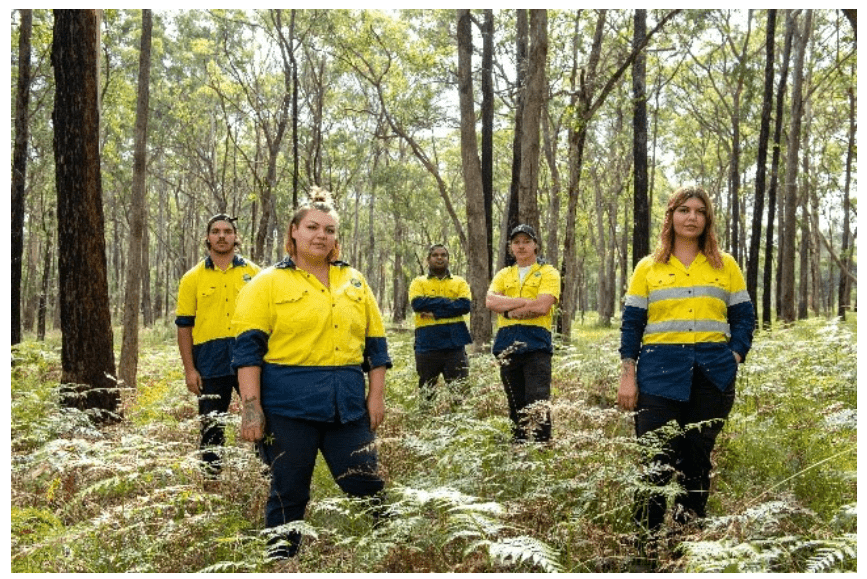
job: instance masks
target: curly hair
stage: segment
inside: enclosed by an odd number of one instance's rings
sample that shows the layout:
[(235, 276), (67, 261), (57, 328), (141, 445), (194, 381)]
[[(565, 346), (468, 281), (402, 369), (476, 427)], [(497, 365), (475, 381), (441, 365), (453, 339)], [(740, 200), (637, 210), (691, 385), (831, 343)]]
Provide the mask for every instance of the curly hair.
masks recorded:
[[(338, 224), (339, 222), (339, 216), (333, 203), (331, 192), (323, 188), (316, 186), (312, 186), (308, 195), (308, 201), (297, 208), (287, 229), (285, 249), (290, 257), (295, 258), (297, 250), (295, 242), (291, 235), (293, 227), (297, 227), (309, 211), (314, 209), (332, 216)], [(339, 240), (336, 240), (334, 248), (327, 257), (329, 262), (337, 260), (340, 253)]]
[(658, 244), (653, 254), (654, 260), (659, 263), (667, 263), (672, 253), (675, 239), (673, 224), (673, 212), (691, 198), (698, 198), (704, 203), (706, 211), (706, 221), (704, 230), (698, 241), (700, 250), (715, 269), (719, 269), (723, 267), (722, 259), (714, 229), (714, 211), (710, 197), (706, 190), (697, 186), (683, 186), (674, 191), (670, 197), (661, 229)]

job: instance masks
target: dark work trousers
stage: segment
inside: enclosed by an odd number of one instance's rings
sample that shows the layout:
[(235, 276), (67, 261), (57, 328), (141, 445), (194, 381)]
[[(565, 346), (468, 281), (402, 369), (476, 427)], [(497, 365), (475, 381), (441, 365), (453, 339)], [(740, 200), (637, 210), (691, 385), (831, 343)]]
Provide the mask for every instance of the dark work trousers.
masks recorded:
[(524, 409), (533, 403), (550, 400), (552, 354), (542, 351), (530, 352), (510, 355), (504, 359), (500, 368), (500, 373), (509, 406), (509, 415), (513, 425), (513, 441), (519, 442), (531, 439), (541, 443), (550, 440), (552, 427), (550, 411), (547, 407), (529, 412)]
[[(373, 444), (375, 436), (371, 429), (368, 415), (349, 423), (318, 422), (288, 418), (267, 411), (265, 437), (259, 444), (260, 455), (272, 472), (270, 494), (265, 507), (265, 527), (271, 528), (303, 519), (310, 496), (310, 487), (318, 452), (321, 451), (335, 481), (346, 494), (355, 497), (371, 497), (377, 502), (385, 483), (378, 473), (377, 454)], [(280, 537), (287, 543), (282, 546), (283, 551), (275, 551), (275, 556), (291, 557), (296, 554), (301, 538), (300, 533), (292, 532)]]
[[(686, 492), (675, 499), (675, 520), (682, 523), (692, 518), (705, 518), (712, 469), (711, 456), (717, 437), (721, 431), (734, 403), (735, 395), (734, 382), (724, 392), (710, 382), (697, 366), (694, 367), (690, 399), (685, 402), (639, 393), (635, 422), (637, 437), (657, 429), (673, 420), (681, 427), (706, 421), (713, 421), (700, 427), (691, 427), (665, 444), (664, 449), (650, 460), (668, 467), (647, 476), (642, 482), (664, 487), (675, 472)], [(648, 532), (656, 532), (662, 524), (666, 510), (666, 501), (663, 495), (638, 491), (636, 497), (635, 520), (639, 527)]]
[(221, 471), (222, 463), (218, 448), (223, 446), (225, 442), (225, 415), (228, 411), (232, 396), (232, 391), (238, 392), (238, 381), (236, 375), (211, 378), (202, 378), (201, 394), (198, 398), (198, 409), (201, 420), (201, 439), (200, 448), (207, 475), (216, 475)]
[(459, 379), (466, 379), (469, 374), (469, 362), (464, 347), (456, 349), (446, 349), (415, 353), (416, 369), (419, 376), (419, 388), (427, 400), (432, 400), (435, 393), (434, 387), (441, 373), (446, 383), (452, 382)]

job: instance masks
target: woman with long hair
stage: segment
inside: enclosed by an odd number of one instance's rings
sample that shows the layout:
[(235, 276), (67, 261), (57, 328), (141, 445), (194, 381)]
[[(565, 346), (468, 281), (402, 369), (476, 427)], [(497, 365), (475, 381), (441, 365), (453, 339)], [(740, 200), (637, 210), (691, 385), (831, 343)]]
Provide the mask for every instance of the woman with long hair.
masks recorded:
[[(711, 451), (735, 400), (735, 381), (738, 365), (744, 361), (751, 347), (755, 316), (740, 268), (732, 256), (719, 250), (714, 228), (714, 210), (708, 193), (700, 187), (682, 187), (673, 193), (668, 203), (657, 249), (637, 264), (627, 293), (622, 319), (620, 355), (623, 367), (617, 397), (621, 408), (635, 411), (635, 431), (639, 438), (673, 421), (681, 428), (653, 458), (656, 466), (647, 470), (642, 487), (665, 486), (676, 471), (684, 490), (675, 500), (673, 519), (676, 524), (684, 524), (705, 517), (712, 468)], [(645, 539), (655, 537), (663, 523), (667, 506), (664, 494), (651, 491), (637, 493), (635, 519)]]
[[(358, 271), (339, 261), (338, 218), (328, 192), (314, 187), (310, 202), (296, 211), (287, 230), (286, 258), (257, 276), (242, 291), (233, 321), (238, 336), (232, 364), (238, 373), (242, 405), (241, 437), (259, 443), (260, 453), (271, 470), (271, 490), (265, 509), (266, 528), (276, 528), (304, 518), (317, 454), (321, 451), (336, 483), (350, 496), (369, 497), (375, 503), (385, 483), (379, 475), (373, 434), (384, 418), (385, 370), (391, 366), (380, 312), (367, 282)], [(295, 556), (302, 538), (298, 530), (284, 527), (273, 532), (269, 556), (274, 560)]]

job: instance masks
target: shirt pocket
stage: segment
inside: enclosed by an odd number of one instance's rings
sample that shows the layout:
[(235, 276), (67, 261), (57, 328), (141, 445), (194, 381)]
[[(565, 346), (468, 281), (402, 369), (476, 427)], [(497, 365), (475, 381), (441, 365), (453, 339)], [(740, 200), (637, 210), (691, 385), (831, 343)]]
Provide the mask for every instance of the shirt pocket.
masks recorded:
[(282, 334), (290, 336), (301, 334), (315, 326), (316, 317), (324, 314), (315, 310), (306, 298), (307, 291), (289, 287), (291, 288), (284, 288), (273, 297), (275, 317), (273, 326), (276, 334)]
[(199, 286), (197, 293), (198, 305), (198, 309), (202, 309), (202, 307), (210, 307), (215, 304), (219, 295), (216, 286)]
[(345, 288), (340, 305), (340, 312), (343, 324), (349, 322), (351, 333), (355, 338), (365, 338), (367, 326), (365, 292), (363, 287), (359, 287), (350, 284)]
[(672, 273), (653, 273), (648, 275), (647, 280), (648, 288), (650, 292), (669, 289), (674, 286), (677, 276)]

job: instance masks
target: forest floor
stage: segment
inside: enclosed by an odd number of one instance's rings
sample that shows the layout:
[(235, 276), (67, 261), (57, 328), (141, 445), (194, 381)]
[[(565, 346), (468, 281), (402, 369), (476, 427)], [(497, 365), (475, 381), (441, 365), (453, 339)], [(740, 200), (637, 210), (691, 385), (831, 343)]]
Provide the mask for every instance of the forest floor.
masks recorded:
[[(272, 572), (473, 572), (514, 571), (617, 572), (653, 567), (660, 571), (851, 571), (857, 568), (857, 327), (854, 316), (846, 322), (818, 318), (756, 334), (753, 350), (739, 375), (736, 405), (717, 445), (708, 520), (700, 527), (679, 528), (667, 521), (666, 534), (649, 561), (637, 558), (631, 519), (632, 497), (638, 487), (642, 451), (633, 435), (631, 415), (614, 408), (619, 369), (617, 329), (577, 325), (571, 345), (558, 347), (554, 359), (553, 410), (554, 440), (546, 445), (511, 445), (505, 398), (493, 358), (484, 352), (471, 357), (471, 379), (455, 388), (441, 388), (433, 406), (419, 405), (410, 331), (391, 328), (388, 341), (395, 367), (387, 375), (387, 417), (378, 434), (379, 461), (387, 484), (387, 517), (375, 526), (364, 505), (341, 494), (321, 460), (317, 463), (300, 555), (289, 563), (268, 563), (264, 557), (263, 508), (269, 485), (251, 445), (237, 439), (237, 402), (228, 416), (226, 463), (218, 488), (205, 488), (197, 462), (198, 422), (194, 398), (186, 391), (171, 324), (143, 331), (137, 389), (123, 389), (123, 421), (110, 427), (94, 429), (85, 414), (58, 406), (59, 335), (42, 342), (28, 341), (13, 349), (11, 408), (11, 570), (17, 572)], [(665, 489), (673, 497), (680, 489), (674, 482)]]

